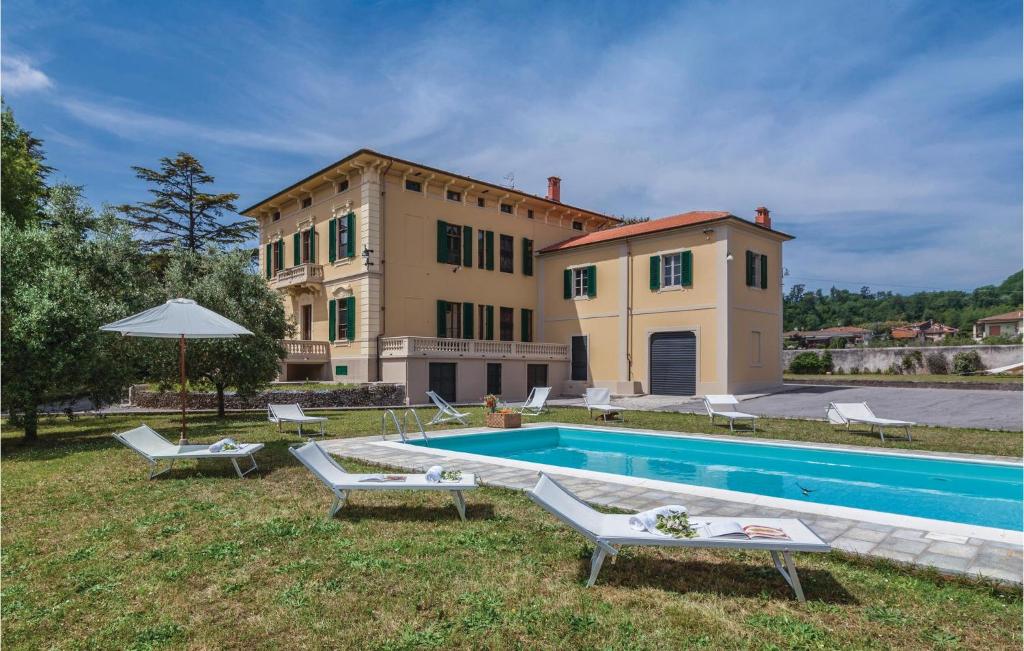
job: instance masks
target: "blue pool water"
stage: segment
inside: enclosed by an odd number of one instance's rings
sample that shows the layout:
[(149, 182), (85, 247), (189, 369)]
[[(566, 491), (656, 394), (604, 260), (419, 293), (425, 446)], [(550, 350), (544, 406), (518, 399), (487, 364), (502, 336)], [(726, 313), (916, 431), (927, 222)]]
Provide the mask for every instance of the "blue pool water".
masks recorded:
[(433, 438), (427, 445), (434, 448), (717, 488), (809, 502), (836, 505), (1015, 530), (1022, 530), (1022, 469), (1015, 466), (759, 444), (566, 427), (539, 427), (471, 435)]

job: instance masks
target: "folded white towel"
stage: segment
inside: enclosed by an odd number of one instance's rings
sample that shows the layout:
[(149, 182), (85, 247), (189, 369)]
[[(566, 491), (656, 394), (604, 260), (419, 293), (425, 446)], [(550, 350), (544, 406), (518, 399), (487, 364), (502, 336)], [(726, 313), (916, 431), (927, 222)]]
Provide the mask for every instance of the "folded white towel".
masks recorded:
[(681, 505), (667, 505), (637, 513), (630, 517), (629, 522), (629, 526), (636, 531), (645, 531), (661, 535), (665, 535), (656, 529), (658, 515), (664, 516), (681, 513), (687, 513), (686, 507)]
[(218, 453), (222, 451), (227, 445), (238, 447), (236, 442), (230, 438), (224, 438), (210, 445), (208, 449), (212, 453)]
[(440, 483), (443, 470), (442, 466), (436, 465), (429, 468), (426, 473), (425, 477), (426, 481), (433, 483)]

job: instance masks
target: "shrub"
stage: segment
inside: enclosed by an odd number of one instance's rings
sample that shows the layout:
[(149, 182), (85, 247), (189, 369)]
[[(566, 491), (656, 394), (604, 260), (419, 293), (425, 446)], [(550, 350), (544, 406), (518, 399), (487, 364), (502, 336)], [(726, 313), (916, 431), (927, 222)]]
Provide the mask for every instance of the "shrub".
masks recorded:
[(915, 370), (917, 368), (923, 365), (923, 356), (920, 350), (915, 350), (902, 357), (900, 364), (902, 372), (905, 373), (912, 374)]
[(925, 362), (928, 372), (935, 375), (944, 375), (949, 373), (949, 364), (946, 356), (939, 352), (930, 352), (926, 358)]
[(856, 375), (860, 374), (861, 371), (859, 366), (852, 366), (848, 371), (848, 373), (852, 375)]
[(830, 340), (828, 347), (830, 349), (844, 349), (847, 345), (847, 340), (841, 337), (837, 337)]
[(804, 352), (795, 356), (791, 362), (789, 368), (789, 372), (796, 374), (819, 374), (824, 372), (822, 361), (818, 354), (813, 352)]
[(983, 369), (983, 367), (980, 356), (977, 351), (963, 351), (956, 354), (953, 359), (953, 373), (960, 375), (968, 375)]
[(822, 371), (820, 372), (826, 372), (830, 373), (834, 371), (834, 365), (832, 356), (830, 352), (825, 352), (821, 355), (821, 359), (820, 363)]
[(989, 336), (982, 339), (981, 343), (987, 345), (1009, 345), (1021, 343), (1021, 335), (1012, 336), (1008, 335), (997, 335), (993, 336)]

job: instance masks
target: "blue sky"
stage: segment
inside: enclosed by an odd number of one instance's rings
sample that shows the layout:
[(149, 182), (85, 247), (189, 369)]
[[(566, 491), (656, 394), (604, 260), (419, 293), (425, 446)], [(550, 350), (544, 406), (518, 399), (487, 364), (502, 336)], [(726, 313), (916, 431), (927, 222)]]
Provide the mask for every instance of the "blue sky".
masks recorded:
[(3, 95), (22, 123), (41, 137), (58, 178), (84, 185), (93, 204), (131, 202), (145, 195), (129, 166), (155, 166), (159, 157), (187, 150), (202, 160), (222, 191), (237, 191), (243, 207), (362, 146), (495, 182), (514, 172), (516, 186), (543, 195), (547, 175), (561, 175), (564, 201), (613, 214), (656, 217), (697, 209), (723, 209), (751, 219), (756, 205), (770, 206), (776, 226), (799, 237), (786, 248), (787, 283), (914, 292), (918, 288), (968, 288), (999, 281), (1022, 266), (1021, 8), (1019, 2), (832, 2), (538, 3), (88, 2), (7, 0), (3, 5)]

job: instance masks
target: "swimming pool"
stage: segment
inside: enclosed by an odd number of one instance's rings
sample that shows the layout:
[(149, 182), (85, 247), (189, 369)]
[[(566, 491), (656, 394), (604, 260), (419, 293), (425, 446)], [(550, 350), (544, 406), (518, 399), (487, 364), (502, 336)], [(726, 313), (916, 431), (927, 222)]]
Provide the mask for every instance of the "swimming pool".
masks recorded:
[[(1013, 465), (792, 446), (725, 441), (707, 438), (657, 435), (633, 432), (558, 426), (536, 427), (468, 435), (431, 438), (427, 445), (432, 448), (730, 490), (808, 502), (857, 508), (1020, 531), (1022, 527), (1022, 469)], [(425, 445), (421, 440), (410, 444)]]

